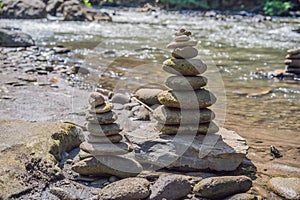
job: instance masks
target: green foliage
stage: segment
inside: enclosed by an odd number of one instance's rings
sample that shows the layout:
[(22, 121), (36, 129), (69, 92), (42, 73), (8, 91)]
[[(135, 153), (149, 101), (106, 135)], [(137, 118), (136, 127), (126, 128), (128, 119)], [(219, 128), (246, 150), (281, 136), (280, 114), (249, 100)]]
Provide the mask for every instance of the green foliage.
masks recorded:
[(0, 2), (0, 8), (1, 10), (4, 6), (4, 4), (1, 0)]
[(273, 16), (274, 15), (280, 15), (286, 12), (292, 7), (292, 3), (290, 2), (285, 2), (278, 0), (269, 0), (265, 2), (264, 5), (263, 9), (265, 14)]
[(83, 3), (87, 6), (91, 7), (91, 2), (90, 4), (89, 0), (83, 0)]

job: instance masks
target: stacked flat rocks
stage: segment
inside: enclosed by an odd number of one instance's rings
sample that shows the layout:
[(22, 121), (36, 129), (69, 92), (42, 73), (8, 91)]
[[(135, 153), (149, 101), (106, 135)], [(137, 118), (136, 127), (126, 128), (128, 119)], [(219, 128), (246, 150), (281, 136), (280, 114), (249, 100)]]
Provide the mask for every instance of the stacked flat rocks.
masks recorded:
[(296, 48), (298, 49), (292, 49), (287, 51), (288, 54), (287, 54), (285, 62), (286, 66), (286, 72), (289, 73), (293, 73), (299, 75), (300, 75), (300, 48)]
[(198, 55), (198, 50), (193, 47), (197, 45), (197, 41), (190, 40), (191, 32), (181, 29), (175, 35), (175, 40), (166, 46), (172, 50), (173, 48), (172, 57), (174, 57), (163, 62), (163, 70), (172, 74), (165, 82), (167, 87), (171, 88), (171, 90), (161, 92), (158, 96), (158, 100), (162, 105), (155, 110), (153, 116), (158, 121), (156, 128), (160, 130), (162, 134), (175, 135), (180, 133), (187, 134), (201, 134), (214, 133), (219, 131), (218, 126), (212, 121), (215, 117), (214, 112), (207, 108), (216, 102), (216, 97), (209, 91), (203, 88), (207, 83), (207, 78), (199, 75), (202, 74), (207, 70), (207, 66), (199, 59), (194, 58)]
[[(86, 117), (87, 122), (86, 127), (88, 132), (85, 133), (85, 142), (81, 143), (80, 149), (86, 153), (90, 154), (92, 157), (83, 160), (73, 165), (72, 169), (82, 175), (100, 175), (109, 174), (121, 177), (126, 177), (138, 174), (142, 170), (140, 165), (135, 160), (119, 156), (129, 153), (129, 148), (128, 143), (122, 142), (123, 136), (119, 133), (122, 131), (118, 123), (116, 123), (117, 115), (113, 110), (113, 104), (105, 101), (104, 97), (99, 92), (94, 92), (90, 94), (89, 101), (89, 108)], [(121, 170), (127, 171), (125, 173)]]

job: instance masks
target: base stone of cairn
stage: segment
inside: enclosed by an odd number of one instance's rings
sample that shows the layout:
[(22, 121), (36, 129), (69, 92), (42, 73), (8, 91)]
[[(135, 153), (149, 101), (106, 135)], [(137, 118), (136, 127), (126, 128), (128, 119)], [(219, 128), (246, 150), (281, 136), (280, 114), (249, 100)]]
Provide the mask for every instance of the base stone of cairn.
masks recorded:
[(154, 125), (153, 121), (143, 128), (126, 133), (128, 138), (134, 144), (134, 148), (136, 159), (141, 163), (146, 163), (150, 165), (169, 168), (186, 171), (208, 170), (225, 171), (233, 171), (238, 167), (246, 156), (248, 148), (245, 140), (236, 133), (219, 127), (213, 122), (215, 115), (213, 111), (208, 108), (217, 101), (216, 97), (209, 91), (203, 88), (207, 83), (208, 79), (201, 75), (207, 70), (207, 66), (199, 59), (193, 58), (198, 55), (198, 50), (193, 47), (198, 44), (190, 38), (191, 32), (182, 29), (174, 35), (176, 35), (175, 41), (170, 43), (167, 47), (173, 49), (172, 54), (173, 58), (166, 60), (163, 64), (163, 70), (173, 75), (168, 77), (165, 83), (170, 90), (162, 92), (158, 94), (158, 100), (162, 105), (155, 109), (153, 113), (153, 118), (157, 121)]
[(286, 52), (289, 54), (287, 54), (285, 62), (286, 66), (286, 73), (290, 73), (295, 74), (298, 76), (300, 76), (300, 48), (296, 48), (298, 49), (291, 49)]
[(72, 165), (72, 170), (82, 175), (91, 176), (95, 176), (114, 175), (123, 178), (135, 176), (142, 171), (142, 166), (133, 159), (128, 156), (121, 156), (129, 153), (130, 149), (128, 144), (121, 141), (123, 140), (122, 131), (119, 124), (116, 123), (117, 115), (113, 110), (112, 112), (113, 106), (111, 103), (105, 101), (104, 97), (100, 93), (92, 92), (89, 98), (89, 102), (90, 106), (86, 116), (87, 123), (86, 127), (88, 131), (85, 134), (85, 141), (80, 146), (81, 151), (91, 155)]

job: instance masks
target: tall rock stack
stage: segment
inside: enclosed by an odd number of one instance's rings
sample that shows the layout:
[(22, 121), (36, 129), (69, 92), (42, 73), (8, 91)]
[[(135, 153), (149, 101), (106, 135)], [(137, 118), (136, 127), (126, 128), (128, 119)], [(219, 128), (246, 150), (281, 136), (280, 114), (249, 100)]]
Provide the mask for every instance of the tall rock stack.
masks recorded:
[(139, 173), (142, 169), (141, 165), (134, 160), (119, 156), (129, 153), (129, 148), (128, 143), (122, 142), (123, 136), (119, 133), (122, 131), (118, 123), (116, 123), (117, 115), (113, 110), (113, 104), (109, 102), (105, 101), (104, 97), (99, 92), (94, 92), (90, 94), (89, 101), (89, 108), (86, 117), (87, 122), (86, 127), (88, 132), (85, 133), (85, 142), (81, 143), (80, 149), (86, 153), (91, 154), (92, 158), (87, 158), (79, 162), (72, 166), (72, 169), (82, 175), (94, 175), (98, 176), (107, 175), (113, 175), (121, 177), (125, 177), (134, 176)]
[(288, 73), (292, 73), (298, 75), (300, 75), (300, 48), (296, 48), (298, 49), (292, 49), (287, 51), (288, 54), (287, 54), (285, 62), (286, 66), (286, 72)]
[(203, 73), (207, 70), (207, 66), (199, 59), (194, 58), (198, 55), (198, 50), (193, 47), (197, 45), (197, 41), (190, 40), (191, 32), (181, 29), (175, 35), (175, 40), (166, 46), (172, 50), (173, 48), (172, 57), (174, 57), (163, 62), (163, 70), (172, 74), (165, 82), (167, 87), (171, 88), (172, 90), (164, 91), (158, 95), (158, 100), (162, 105), (155, 110), (153, 116), (158, 122), (157, 127), (161, 132), (162, 134), (175, 135), (179, 133), (196, 135), (201, 134), (214, 133), (219, 131), (218, 126), (212, 121), (215, 117), (214, 112), (207, 108), (216, 102), (216, 97), (209, 91), (203, 88), (207, 83), (207, 78), (198, 75)]

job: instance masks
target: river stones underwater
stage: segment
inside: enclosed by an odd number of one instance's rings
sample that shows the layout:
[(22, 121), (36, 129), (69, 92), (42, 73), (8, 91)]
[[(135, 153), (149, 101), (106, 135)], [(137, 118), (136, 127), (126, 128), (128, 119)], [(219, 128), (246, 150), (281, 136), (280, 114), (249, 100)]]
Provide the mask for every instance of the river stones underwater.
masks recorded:
[[(85, 142), (81, 143), (80, 147), (81, 151), (91, 154), (93, 158), (87, 158), (74, 164), (72, 168), (77, 173), (84, 175), (101, 176), (109, 174), (110, 175), (125, 177), (129, 177), (133, 174), (137, 174), (141, 172), (142, 168), (140, 164), (130, 158), (120, 157), (120, 155), (127, 154), (130, 150), (129, 145), (121, 140), (123, 139), (121, 126), (116, 122), (117, 118), (117, 114), (113, 111), (113, 104), (105, 101), (105, 98), (100, 93), (95, 92), (91, 93), (88, 101), (89, 103), (89, 108), (86, 115), (86, 119), (87, 121), (86, 126), (88, 133), (85, 134)], [(123, 165), (125, 163), (127, 163), (128, 167), (136, 170), (132, 173), (122, 173), (122, 169), (114, 169)], [(109, 162), (105, 158), (110, 158), (114, 160)], [(113, 163), (109, 167), (107, 163)]]
[(298, 75), (300, 75), (300, 48), (295, 48), (297, 49), (291, 49), (286, 52), (289, 54), (287, 54), (285, 62), (286, 66), (286, 72), (288, 73), (292, 73)]

